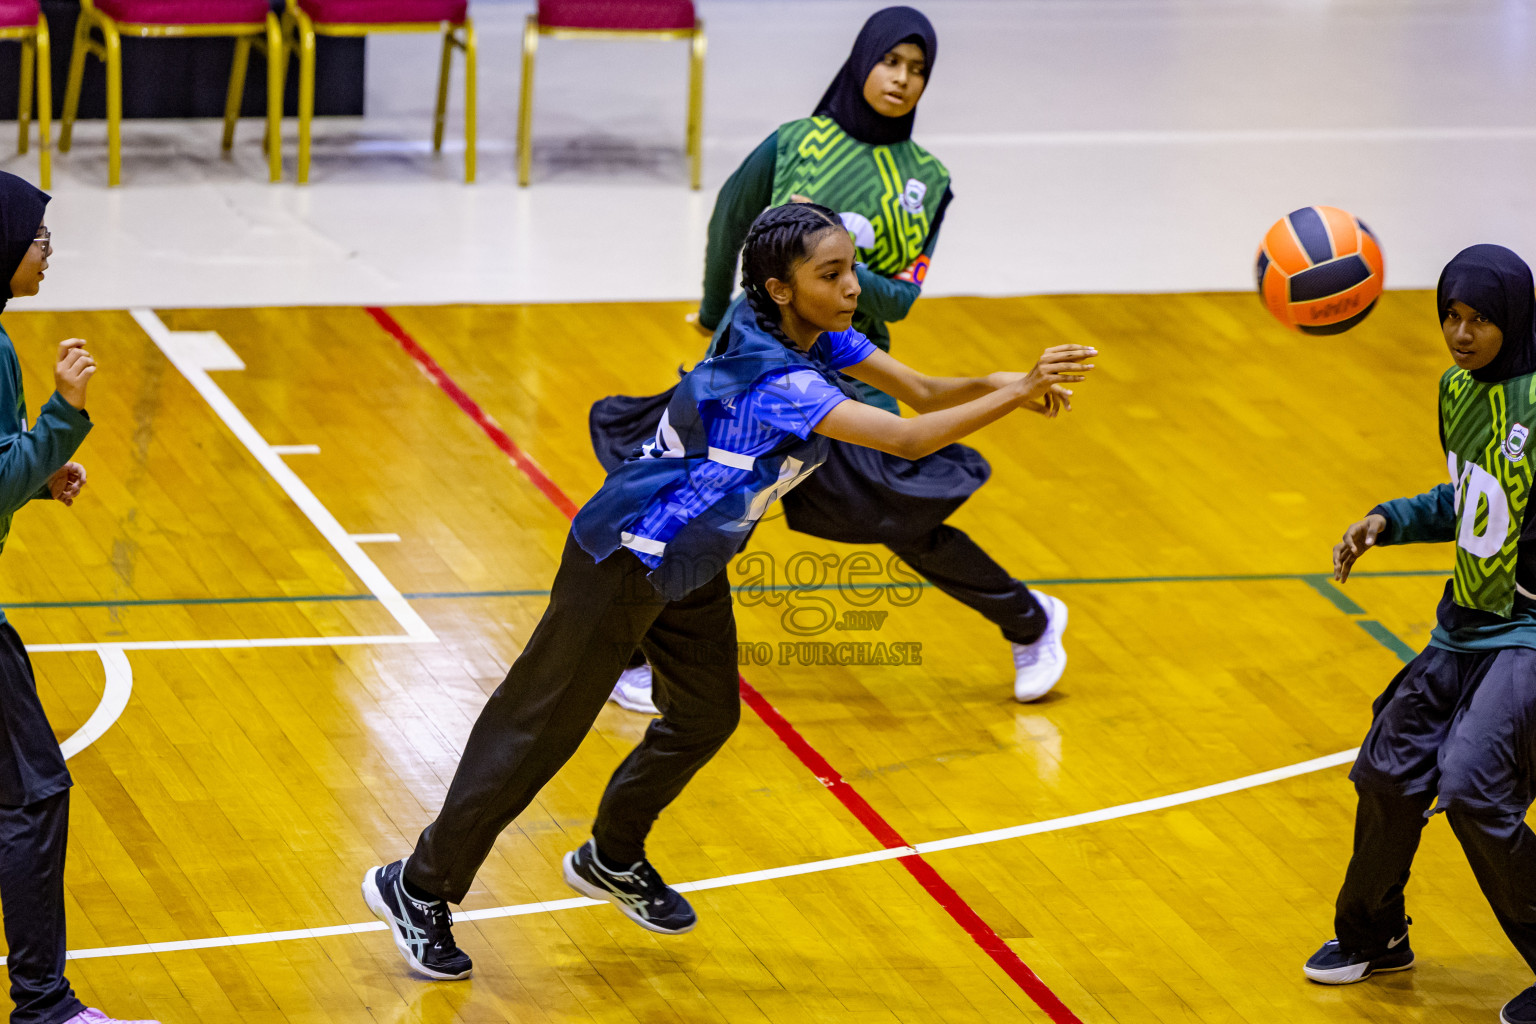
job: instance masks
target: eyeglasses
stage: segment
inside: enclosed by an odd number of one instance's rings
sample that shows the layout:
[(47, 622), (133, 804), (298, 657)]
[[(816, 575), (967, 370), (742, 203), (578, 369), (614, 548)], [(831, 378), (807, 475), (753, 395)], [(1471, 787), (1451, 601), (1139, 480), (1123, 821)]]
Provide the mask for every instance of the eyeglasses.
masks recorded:
[(34, 238), (33, 243), (39, 246), (44, 258), (50, 256), (52, 252), (51, 241), (51, 232), (45, 228), (41, 228), (38, 235)]

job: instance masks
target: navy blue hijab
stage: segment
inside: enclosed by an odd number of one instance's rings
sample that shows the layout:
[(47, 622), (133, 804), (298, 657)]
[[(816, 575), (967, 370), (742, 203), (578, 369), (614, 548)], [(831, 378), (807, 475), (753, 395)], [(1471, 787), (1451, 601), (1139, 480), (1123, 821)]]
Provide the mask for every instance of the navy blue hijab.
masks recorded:
[(930, 80), (937, 50), (936, 34), (927, 17), (912, 7), (898, 6), (881, 9), (868, 19), (856, 39), (850, 54), (816, 107), (814, 114), (829, 116), (850, 136), (868, 145), (892, 145), (910, 139), (916, 109), (902, 117), (887, 117), (879, 113), (864, 99), (863, 89), (870, 73), (891, 49), (903, 42), (914, 42), (924, 51), (925, 83)]
[(0, 311), (11, 296), (10, 282), (36, 237), (43, 220), (45, 208), (51, 197), (22, 178), (8, 172), (0, 172), (0, 275)]
[(1461, 301), (1489, 319), (1503, 333), (1503, 344), (1495, 358), (1486, 367), (1470, 372), (1474, 379), (1484, 383), (1494, 383), (1536, 372), (1536, 292), (1530, 267), (1510, 249), (1494, 244), (1477, 244), (1462, 250), (1445, 267), (1440, 277), (1437, 290), (1437, 312), (1442, 323), (1452, 300)]

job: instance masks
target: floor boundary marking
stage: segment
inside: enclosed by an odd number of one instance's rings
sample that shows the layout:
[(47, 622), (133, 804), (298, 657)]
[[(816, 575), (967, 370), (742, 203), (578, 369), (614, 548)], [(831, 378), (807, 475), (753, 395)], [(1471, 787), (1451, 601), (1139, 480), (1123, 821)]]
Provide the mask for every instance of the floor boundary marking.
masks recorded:
[[(705, 891), (898, 859), (1016, 982), (1057, 1022), (1077, 1022), (1077, 1018), (922, 858), (932, 854), (1095, 824), (1213, 798), (1346, 764), (1354, 759), (1357, 748), (1181, 792), (1042, 821), (913, 844), (906, 843), (744, 678), (743, 697), (783, 739), (798, 741), (812, 757), (800, 758), (885, 847), (875, 851), (678, 884), (679, 891)], [(71, 757), (104, 733), (124, 710), (133, 685), (127, 650), (168, 650), (437, 642), (438, 638), (302, 481), (280, 461), (284, 452), (267, 444), (207, 373), (209, 369), (244, 369), (216, 332), (170, 332), (151, 310), (132, 310), (135, 320), (323, 535), (371, 591), (366, 595), (346, 595), (345, 600), (378, 599), (407, 631), (405, 635), (62, 644), (42, 644), (27, 648), (35, 653), (94, 651), (102, 660), (108, 681), (101, 702), (88, 721), (62, 745)], [(575, 507), (557, 487), (381, 308), (369, 307), (366, 311), (417, 360), (432, 363), (434, 381), (499, 444), (503, 441), (519, 454), (508, 456), (569, 516)], [(385, 930), (381, 922), (364, 923), (70, 951), (68, 959), (89, 959), (320, 938)], [(461, 912), (456, 921), (477, 921), (601, 905), (583, 897)], [(1259, 574), (1225, 580), (1302, 579), (1349, 614), (1363, 614), (1339, 603), (1319, 574)], [(1051, 581), (1056, 583), (1205, 582), (1204, 577)], [(1388, 649), (1409, 648), (1377, 622), (1359, 622)], [(1358, 574), (1382, 576), (1440, 575), (1436, 570)], [(498, 592), (444, 596), (523, 596)], [(1004, 961), (1011, 957), (1025, 977)], [(220, 363), (225, 354), (239, 365)]]
[[(1096, 810), (1009, 827), (869, 851), (863, 853), (676, 884), (678, 891), (697, 892), (740, 886), (896, 860), (904, 861), (922, 856), (1098, 824), (1224, 796), (1351, 763), (1358, 752), (1356, 748), (1200, 787)], [(387, 930), (382, 922), (373, 920), (351, 924), (75, 950), (66, 954), (70, 960), (170, 953), (341, 936)], [(605, 905), (604, 901), (577, 897), (455, 912), (455, 923), (490, 920)]]

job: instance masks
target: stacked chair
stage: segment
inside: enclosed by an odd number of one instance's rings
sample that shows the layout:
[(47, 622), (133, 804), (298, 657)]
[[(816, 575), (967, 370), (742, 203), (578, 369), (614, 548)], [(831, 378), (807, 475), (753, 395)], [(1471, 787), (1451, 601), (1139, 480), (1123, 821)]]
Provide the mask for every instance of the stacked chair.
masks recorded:
[(706, 45), (703, 25), (691, 0), (539, 0), (536, 13), (528, 16), (525, 27), (517, 144), (519, 185), (526, 186), (530, 177), (532, 101), (535, 59), (540, 37), (567, 38), (628, 38), (691, 41), (686, 147), (690, 160), (690, 184), (696, 191), (700, 186), (703, 67)]

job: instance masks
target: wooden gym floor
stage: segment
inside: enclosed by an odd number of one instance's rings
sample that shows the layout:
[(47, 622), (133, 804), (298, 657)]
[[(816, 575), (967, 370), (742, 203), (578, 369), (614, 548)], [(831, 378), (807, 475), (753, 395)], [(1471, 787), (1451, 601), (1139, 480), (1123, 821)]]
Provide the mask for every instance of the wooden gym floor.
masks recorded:
[[(1045, 344), (1092, 341), (1102, 366), (1062, 422), (1015, 415), (979, 437), (995, 477), (954, 519), (1012, 569), (1071, 605), (1068, 676), (1045, 702), (1014, 704), (1008, 648), (987, 623), (933, 590), (836, 590), (837, 581), (885, 579), (887, 554), (824, 543), (769, 523), (753, 539), (778, 588), (740, 602), (740, 635), (768, 657), (744, 668), (756, 713), (657, 826), (650, 854), (670, 882), (694, 882), (701, 927), (685, 937), (656, 937), (564, 888), (558, 858), (585, 838), (601, 785), (648, 721), (610, 705), (577, 755), (496, 847), (455, 931), (478, 967), (472, 982), (431, 984), (410, 977), (357, 894), (365, 868), (403, 855), (438, 806), (470, 723), (539, 617), (567, 524), (560, 501), (582, 502), (602, 480), (586, 439), (587, 406), (603, 394), (657, 392), (700, 348), (677, 303), (7, 314), (35, 411), (58, 338), (87, 337), (102, 367), (91, 389), (90, 487), (73, 511), (43, 503), (20, 514), (0, 568), (0, 602), (27, 642), (76, 781), (69, 872), (70, 975), (82, 997), (115, 1013), (174, 1021), (811, 1021), (1486, 1021), (1532, 978), (1504, 940), (1443, 820), (1431, 821), (1409, 891), (1418, 968), (1340, 990), (1305, 983), (1300, 964), (1331, 932), (1331, 903), (1349, 853), (1353, 800), (1344, 765), (1367, 725), (1370, 701), (1427, 634), (1450, 551), (1424, 548), (1373, 552), (1342, 591), (1324, 581), (1332, 542), (1377, 500), (1423, 491), (1443, 478), (1433, 400), (1445, 359), (1426, 294), (1390, 293), (1363, 327), (1336, 339), (1286, 335), (1248, 294), (925, 300), (897, 331), (897, 355), (935, 373), (1025, 367)], [(921, 664), (810, 665), (794, 642), (921, 644)]]

